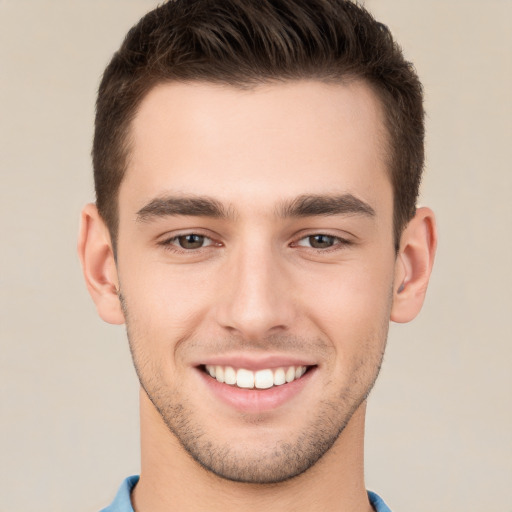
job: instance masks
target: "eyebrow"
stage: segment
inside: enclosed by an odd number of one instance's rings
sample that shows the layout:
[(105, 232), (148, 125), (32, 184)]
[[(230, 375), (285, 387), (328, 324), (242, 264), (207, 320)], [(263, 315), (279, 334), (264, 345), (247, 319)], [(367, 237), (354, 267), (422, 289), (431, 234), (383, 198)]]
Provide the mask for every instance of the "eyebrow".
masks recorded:
[(361, 215), (371, 217), (375, 217), (375, 211), (370, 205), (351, 194), (344, 194), (340, 195), (302, 195), (289, 202), (284, 203), (278, 207), (277, 213), (280, 217), (287, 218), (317, 216), (348, 215)]
[(200, 197), (189, 197), (167, 196), (166, 197), (156, 198), (152, 200), (137, 212), (137, 220), (143, 222), (158, 218), (170, 216), (202, 216), (216, 218), (225, 218), (232, 217), (233, 213), (229, 210), (225, 208), (223, 204), (212, 198), (202, 196)]
[[(277, 216), (284, 218), (291, 218), (315, 216), (349, 215), (357, 214), (371, 217), (375, 216), (375, 211), (370, 205), (351, 194), (344, 194), (340, 195), (302, 195), (292, 200), (281, 203), (276, 210)], [(146, 222), (156, 218), (171, 216), (185, 216), (208, 217), (221, 219), (234, 218), (234, 212), (233, 208), (227, 208), (220, 202), (207, 196), (195, 197), (167, 196), (153, 199), (137, 212), (137, 221)]]

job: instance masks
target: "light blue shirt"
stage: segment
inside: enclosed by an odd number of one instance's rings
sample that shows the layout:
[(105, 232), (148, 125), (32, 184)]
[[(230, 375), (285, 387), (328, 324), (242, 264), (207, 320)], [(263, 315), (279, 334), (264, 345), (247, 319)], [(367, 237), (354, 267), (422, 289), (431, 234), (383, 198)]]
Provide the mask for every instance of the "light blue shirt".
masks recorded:
[[(131, 504), (130, 495), (133, 488), (139, 479), (138, 474), (125, 479), (120, 487), (116, 496), (111, 505), (101, 510), (100, 512), (134, 512)], [(391, 512), (383, 500), (376, 494), (368, 490), (368, 496), (371, 504), (376, 512)]]

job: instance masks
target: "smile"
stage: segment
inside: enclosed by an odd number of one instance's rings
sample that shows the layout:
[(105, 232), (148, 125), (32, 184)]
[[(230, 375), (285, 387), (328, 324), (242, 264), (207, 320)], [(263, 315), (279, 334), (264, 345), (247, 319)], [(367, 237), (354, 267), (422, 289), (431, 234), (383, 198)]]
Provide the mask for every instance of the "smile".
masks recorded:
[(205, 365), (204, 369), (209, 375), (220, 383), (224, 383), (236, 387), (246, 389), (266, 389), (292, 382), (301, 378), (308, 370), (308, 366), (292, 366), (273, 368), (261, 369), (257, 371), (253, 371), (243, 368), (236, 369), (231, 366), (211, 365)]

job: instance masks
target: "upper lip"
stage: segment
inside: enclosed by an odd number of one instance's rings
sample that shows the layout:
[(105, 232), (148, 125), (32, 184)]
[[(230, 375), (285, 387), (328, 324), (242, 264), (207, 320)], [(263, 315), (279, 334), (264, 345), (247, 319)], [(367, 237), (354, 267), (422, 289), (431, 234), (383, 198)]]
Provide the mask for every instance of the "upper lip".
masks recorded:
[(253, 371), (283, 367), (298, 366), (313, 366), (317, 364), (311, 360), (303, 357), (290, 355), (268, 354), (263, 355), (247, 354), (227, 354), (225, 355), (209, 356), (196, 362), (193, 366), (211, 365), (220, 366), (230, 366), (236, 368), (242, 368)]

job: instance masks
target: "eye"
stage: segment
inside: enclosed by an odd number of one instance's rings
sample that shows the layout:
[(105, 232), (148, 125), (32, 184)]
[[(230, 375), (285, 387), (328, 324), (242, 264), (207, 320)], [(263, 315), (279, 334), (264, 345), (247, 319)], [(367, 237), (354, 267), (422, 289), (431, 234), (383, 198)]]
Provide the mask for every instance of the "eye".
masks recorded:
[(170, 245), (177, 246), (182, 249), (189, 250), (199, 249), (213, 244), (213, 241), (209, 238), (203, 235), (192, 233), (187, 233), (189, 234), (180, 235), (172, 238), (163, 242), (163, 245)]
[(328, 249), (336, 245), (346, 245), (350, 243), (345, 240), (338, 237), (324, 234), (315, 234), (303, 238), (297, 242), (297, 246), (308, 247), (315, 249)]

